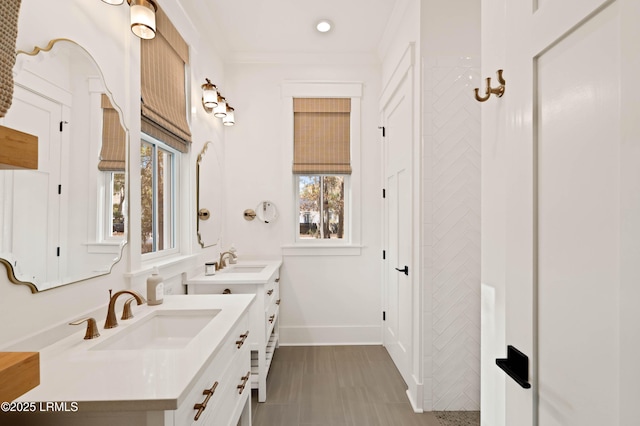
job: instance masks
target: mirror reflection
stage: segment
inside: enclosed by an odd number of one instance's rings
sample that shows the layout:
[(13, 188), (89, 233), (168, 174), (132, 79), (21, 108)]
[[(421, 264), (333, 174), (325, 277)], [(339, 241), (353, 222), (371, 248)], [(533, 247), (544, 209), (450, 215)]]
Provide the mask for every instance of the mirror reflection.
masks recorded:
[(15, 86), (12, 106), (0, 124), (38, 137), (38, 170), (0, 170), (0, 260), (7, 268), (12, 282), (29, 285), (33, 293), (109, 273), (121, 256), (126, 240), (126, 190), (127, 186), (126, 163), (128, 133), (122, 125), (120, 110), (111, 97), (99, 67), (85, 49), (70, 40), (54, 40), (45, 48), (35, 48), (33, 52), (18, 52), (14, 73)]
[(221, 167), (216, 149), (212, 142), (206, 142), (202, 150), (197, 159), (196, 170), (196, 189), (197, 211), (197, 230), (198, 242), (203, 248), (212, 246), (217, 244), (221, 230), (222, 182), (222, 178)]

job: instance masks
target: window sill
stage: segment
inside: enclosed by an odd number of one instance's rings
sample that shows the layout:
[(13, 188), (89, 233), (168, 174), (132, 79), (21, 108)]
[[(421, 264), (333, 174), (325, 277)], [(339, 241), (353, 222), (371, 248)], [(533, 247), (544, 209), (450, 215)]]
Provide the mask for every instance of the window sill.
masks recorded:
[[(175, 268), (182, 269), (182, 265), (187, 265), (191, 263), (195, 264), (197, 260), (198, 254), (184, 255), (177, 254), (179, 255), (171, 255), (164, 257), (160, 257), (148, 260), (143, 262), (140, 269), (123, 274), (127, 278), (132, 278), (149, 275), (153, 270), (154, 267), (158, 267), (162, 275), (165, 275), (162, 270), (170, 270)], [(167, 274), (168, 277), (171, 274)]]
[(286, 245), (282, 246), (282, 252), (283, 256), (359, 256), (361, 253), (362, 246), (357, 244), (311, 244), (297, 243), (299, 244)]

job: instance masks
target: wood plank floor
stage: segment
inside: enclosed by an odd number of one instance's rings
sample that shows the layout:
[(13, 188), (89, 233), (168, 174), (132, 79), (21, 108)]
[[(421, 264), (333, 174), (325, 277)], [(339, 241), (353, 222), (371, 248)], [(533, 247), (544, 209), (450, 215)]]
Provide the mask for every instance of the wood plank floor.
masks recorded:
[(383, 346), (315, 346), (311, 347), (281, 347), (276, 350), (267, 381), (267, 402), (257, 404), (257, 390), (252, 393), (253, 426), (330, 426), (334, 425), (371, 426), (441, 426), (433, 413), (415, 414), (407, 400), (405, 383)]

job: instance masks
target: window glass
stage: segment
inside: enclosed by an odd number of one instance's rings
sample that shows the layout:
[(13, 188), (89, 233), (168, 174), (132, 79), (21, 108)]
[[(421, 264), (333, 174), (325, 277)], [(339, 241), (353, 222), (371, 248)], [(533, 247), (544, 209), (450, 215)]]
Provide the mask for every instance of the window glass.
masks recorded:
[(298, 238), (302, 240), (317, 239), (344, 239), (347, 231), (346, 227), (345, 202), (345, 175), (297, 175), (298, 185), (298, 201), (299, 225)]
[(123, 236), (125, 228), (124, 217), (123, 213), (125, 196), (125, 172), (112, 172), (110, 175), (110, 192), (109, 190), (110, 199), (108, 205), (108, 221), (111, 225), (111, 228), (107, 235), (114, 237)]
[(175, 169), (177, 153), (160, 143), (154, 143), (144, 140), (141, 144), (140, 158), (141, 176), (141, 249), (143, 253), (159, 252), (175, 248)]

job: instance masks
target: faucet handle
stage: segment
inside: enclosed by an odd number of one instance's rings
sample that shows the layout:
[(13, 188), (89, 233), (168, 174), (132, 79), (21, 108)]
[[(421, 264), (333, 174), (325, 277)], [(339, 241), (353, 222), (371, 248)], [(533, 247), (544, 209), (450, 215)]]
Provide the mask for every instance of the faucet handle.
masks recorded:
[(95, 319), (91, 317), (80, 319), (76, 321), (69, 323), (69, 325), (79, 325), (86, 321), (87, 323), (87, 327), (84, 339), (87, 340), (96, 338), (100, 336)]
[(132, 314), (131, 303), (135, 300), (137, 300), (133, 297), (132, 297), (127, 300), (126, 300), (124, 305), (121, 320), (126, 320), (134, 317), (133, 312)]

